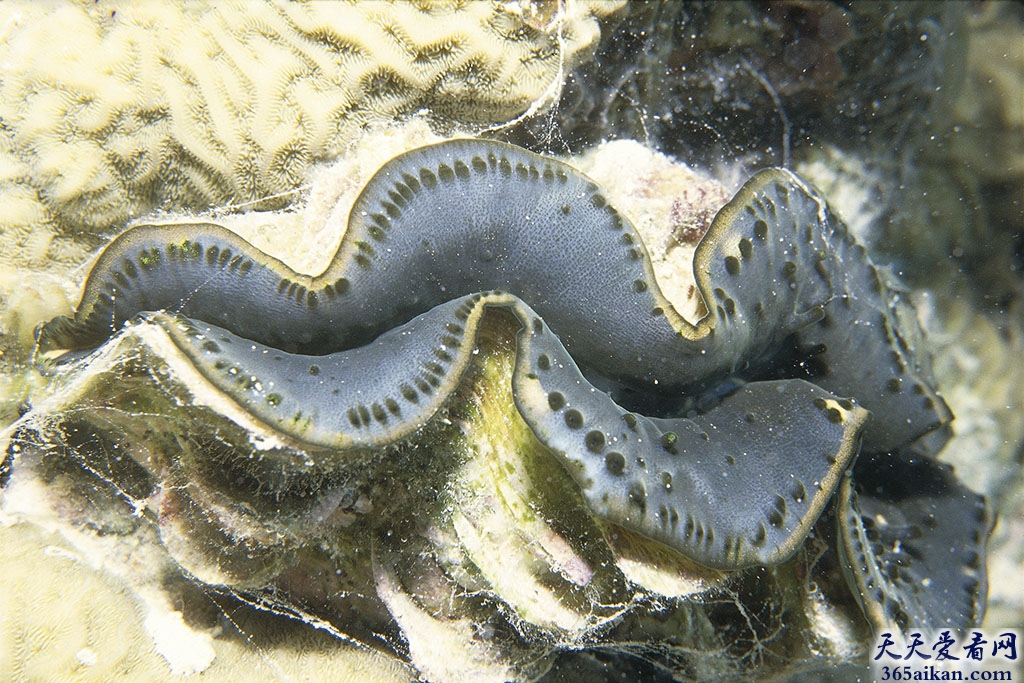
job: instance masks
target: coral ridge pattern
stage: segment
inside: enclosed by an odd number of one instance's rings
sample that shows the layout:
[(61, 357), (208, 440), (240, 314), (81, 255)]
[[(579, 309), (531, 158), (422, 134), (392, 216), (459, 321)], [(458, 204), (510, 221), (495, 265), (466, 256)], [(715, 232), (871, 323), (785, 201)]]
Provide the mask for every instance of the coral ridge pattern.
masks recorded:
[(154, 209), (197, 208), (231, 203), (273, 206), (287, 205), (314, 162), (333, 157), (368, 127), (423, 111), (452, 123), (475, 127), (507, 121), (525, 112), (559, 82), (560, 73), (588, 56), (598, 36), (597, 17), (614, 11), (621, 3), (572, 3), (554, 20), (534, 25), (514, 10), (516, 3), (228, 2), (200, 5), (152, 3), (9, 3), (0, 12), (4, 27), (0, 55), (6, 67), (0, 82), (0, 194), (9, 207), (3, 220), (18, 230), (49, 219), (61, 230), (106, 229)]
[[(656, 284), (645, 247), (630, 222), (610, 206), (597, 185), (567, 165), (496, 141), (454, 140), (413, 150), (388, 162), (369, 182), (351, 211), (347, 232), (330, 266), (320, 276), (301, 275), (218, 225), (204, 224), (151, 225), (130, 229), (108, 246), (89, 275), (75, 316), (53, 319), (39, 330), (39, 353), (80, 352), (99, 345), (140, 312), (162, 327), (202, 375), (262, 423), (311, 447), (336, 451), (328, 467), (345, 468), (345, 452), (380, 449), (415, 434), (441, 407), (470, 364), (477, 332), (487, 316), (509, 314), (518, 326), (512, 383), (516, 406), (535, 435), (565, 466), (596, 516), (669, 546), (699, 564), (721, 570), (781, 563), (800, 547), (862, 448), (898, 460), (911, 444), (952, 418), (934, 385), (912, 310), (812, 188), (790, 171), (770, 168), (755, 175), (718, 214), (695, 253), (694, 276), (708, 313), (694, 324), (681, 317)], [(849, 579), (873, 624), (974, 623), (984, 602), (984, 546), (989, 524), (983, 501), (942, 471), (934, 499), (968, 521), (963, 530), (946, 539), (917, 524), (920, 565), (881, 586), (874, 578), (890, 560), (860, 541), (865, 523), (854, 510), (901, 508), (899, 502), (880, 503), (871, 476), (842, 490)], [(943, 543), (961, 542), (968, 552), (945, 567), (931, 595), (956, 594), (956, 600), (908, 600), (921, 584), (910, 580), (942, 563)], [(927, 455), (919, 467), (940, 471)]]

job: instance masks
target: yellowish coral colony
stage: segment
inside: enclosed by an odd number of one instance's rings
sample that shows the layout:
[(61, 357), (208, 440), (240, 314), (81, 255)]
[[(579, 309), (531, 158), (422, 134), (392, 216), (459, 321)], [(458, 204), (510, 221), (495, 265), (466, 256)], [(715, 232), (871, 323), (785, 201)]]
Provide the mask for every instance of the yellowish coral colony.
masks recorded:
[[(449, 125), (484, 126), (512, 119), (556, 95), (565, 72), (591, 52), (598, 36), (597, 18), (615, 10), (622, 3), (574, 2), (566, 3), (458, 3), (324, 2), (304, 3), (222, 2), (207, 4), (132, 2), (5, 3), (0, 9), (0, 64), (0, 120), (5, 125), (0, 153), (0, 226), (7, 237), (2, 262), (35, 261), (70, 255), (46, 252), (55, 236), (64, 251), (75, 247), (58, 239), (65, 231), (102, 231), (153, 210), (194, 210), (212, 206), (274, 207), (290, 203), (312, 164), (341, 152), (367, 128), (424, 111)], [(550, 4), (558, 7), (558, 20), (540, 21), (529, 9)]]

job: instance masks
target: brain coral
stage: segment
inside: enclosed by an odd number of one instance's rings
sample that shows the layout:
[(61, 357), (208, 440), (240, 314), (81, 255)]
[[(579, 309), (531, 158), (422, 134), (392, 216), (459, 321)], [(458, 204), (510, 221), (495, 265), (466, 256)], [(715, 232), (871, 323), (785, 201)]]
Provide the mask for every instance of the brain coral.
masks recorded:
[(303, 180), (309, 164), (337, 152), (367, 126), (425, 110), (443, 122), (480, 127), (509, 120), (557, 94), (564, 71), (586, 56), (599, 35), (595, 17), (617, 9), (618, 3), (588, 2), (564, 3), (217, 3), (210, 5), (123, 2), (47, 4), (14, 3), (1, 8), (0, 65), (0, 200), (6, 208), (0, 226), (12, 236), (2, 258), (9, 263), (57, 258), (68, 245), (52, 244), (53, 232), (105, 229), (155, 208), (198, 208), (262, 200), (262, 205), (281, 205)]

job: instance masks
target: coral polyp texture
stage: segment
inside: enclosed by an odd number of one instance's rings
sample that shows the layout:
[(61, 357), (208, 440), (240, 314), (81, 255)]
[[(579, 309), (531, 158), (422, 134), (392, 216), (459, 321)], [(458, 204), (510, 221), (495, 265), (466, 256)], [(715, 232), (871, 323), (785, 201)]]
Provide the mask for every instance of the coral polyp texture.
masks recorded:
[(557, 95), (565, 70), (588, 56), (599, 35), (597, 17), (616, 11), (621, 2), (537, 2), (399, 3), (217, 3), (209, 6), (123, 2), (46, 4), (14, 2), (1, 7), (0, 73), (0, 199), (5, 207), (2, 227), (16, 237), (1, 257), (9, 262), (43, 260), (53, 232), (107, 230), (152, 209), (198, 209), (212, 205), (281, 206), (292, 200), (310, 165), (340, 151), (367, 127), (425, 111), (448, 126), (482, 127), (508, 121)]
[[(693, 253), (694, 280), (706, 315), (694, 322), (683, 317), (658, 286), (644, 241), (598, 185), (569, 165), (502, 143), (466, 139), (429, 145), (393, 158), (372, 177), (353, 206), (342, 243), (324, 273), (304, 276), (217, 224), (139, 225), (113, 240), (93, 266), (74, 316), (55, 318), (40, 329), (38, 353), (57, 375), (55, 400), (28, 413), (12, 427), (6, 466), (9, 490), (25, 486), (30, 473), (77, 466), (105, 486), (73, 497), (106, 497), (158, 524), (161, 546), (195, 580), (398, 655), (431, 680), (536, 678), (559, 650), (595, 647), (698, 678), (742, 674), (771, 647), (794, 653), (780, 668), (825, 649), (813, 624), (840, 609), (857, 628), (965, 627), (979, 623), (985, 604), (985, 545), (992, 524), (983, 498), (968, 491), (923, 446), (940, 444), (951, 413), (934, 385), (914, 310), (813, 188), (788, 170), (768, 169), (754, 175), (717, 214)], [(837, 638), (830, 662), (850, 662), (859, 651)], [(932, 512), (955, 520), (956, 531), (929, 522)], [(911, 537), (906, 558), (885, 544)], [(818, 521), (838, 490), (835, 515)], [(785, 630), (787, 617), (811, 627)], [(723, 654), (706, 660), (691, 655), (712, 650)]]

